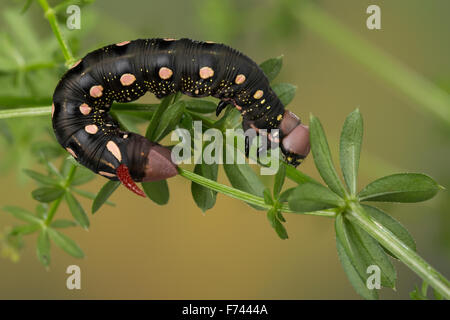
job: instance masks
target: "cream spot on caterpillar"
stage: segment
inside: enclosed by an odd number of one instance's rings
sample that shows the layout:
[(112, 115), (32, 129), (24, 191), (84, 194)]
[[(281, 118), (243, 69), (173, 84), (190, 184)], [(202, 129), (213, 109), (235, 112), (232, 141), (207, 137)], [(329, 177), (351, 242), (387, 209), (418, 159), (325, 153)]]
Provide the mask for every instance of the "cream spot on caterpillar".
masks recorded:
[(202, 79), (207, 79), (213, 76), (214, 74), (214, 70), (212, 68), (208, 67), (203, 67), (199, 70), (199, 74)]
[(69, 68), (71, 69), (75, 68), (78, 64), (79, 65), (82, 60), (81, 59), (77, 61)]
[(53, 118), (54, 113), (55, 109), (54, 103), (52, 103), (51, 117)]
[(254, 93), (253, 97), (256, 99), (260, 99), (263, 95), (265, 93), (261, 90), (258, 90)]
[(86, 104), (87, 103), (83, 103), (79, 108), (81, 113), (84, 115), (88, 115), (91, 111), (93, 109)]
[(98, 98), (102, 96), (103, 92), (103, 87), (100, 85), (95, 85), (90, 88), (90, 95), (95, 98)]
[(126, 73), (121, 76), (120, 81), (123, 86), (128, 86), (132, 84), (136, 81), (136, 77), (132, 74), (128, 73)]
[(96, 134), (98, 130), (98, 127), (97, 126), (92, 124), (93, 125), (89, 125), (85, 126), (85, 131), (90, 134)]
[(119, 148), (116, 143), (112, 141), (108, 141), (107, 146), (106, 144), (107, 149), (111, 152), (118, 161), (121, 162), (122, 158), (122, 156)]
[(174, 41), (177, 39), (171, 38), (165, 38), (162, 40), (167, 41)]
[(236, 84), (240, 84), (244, 83), (245, 79), (246, 81), (246, 76), (242, 74), (240, 74), (236, 76), (235, 81)]
[(103, 171), (99, 171), (98, 173), (103, 176), (110, 177), (116, 177), (116, 175), (108, 172)]
[(158, 73), (161, 79), (165, 80), (169, 79), (173, 75), (173, 71), (170, 69), (166, 67), (162, 67), (161, 69), (160, 67), (159, 73)]
[(236, 109), (240, 111), (241, 109), (242, 111), (242, 107), (238, 105), (235, 105)]
[(122, 42), (116, 43), (116, 46), (122, 46), (126, 45), (130, 43), (130, 41), (124, 41)]
[(66, 148), (67, 151), (75, 158), (77, 158), (77, 156), (74, 151), (70, 148)]

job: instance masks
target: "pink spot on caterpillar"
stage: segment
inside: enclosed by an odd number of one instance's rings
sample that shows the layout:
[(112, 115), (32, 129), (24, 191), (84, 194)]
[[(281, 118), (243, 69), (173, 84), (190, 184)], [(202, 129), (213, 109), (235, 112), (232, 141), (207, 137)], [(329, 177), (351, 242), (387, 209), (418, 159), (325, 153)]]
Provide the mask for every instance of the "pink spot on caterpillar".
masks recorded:
[(236, 76), (235, 81), (236, 84), (241, 84), (245, 82), (246, 78), (246, 76), (242, 74), (240, 74)]
[(122, 157), (121, 152), (119, 148), (116, 143), (112, 141), (108, 141), (107, 145), (106, 146), (109, 151), (113, 154), (116, 159), (120, 162), (122, 161)]
[(170, 69), (166, 67), (162, 67), (161, 69), (160, 67), (159, 73), (158, 73), (161, 79), (165, 80), (169, 79), (173, 75), (173, 71)]
[(52, 103), (51, 117), (53, 118), (55, 109), (54, 103)]
[(214, 74), (214, 70), (212, 68), (208, 67), (203, 67), (199, 70), (199, 74), (202, 79), (207, 79), (213, 76)]
[(174, 41), (177, 39), (171, 38), (165, 38), (162, 40), (167, 41)]
[(90, 134), (96, 134), (98, 131), (98, 127), (96, 125), (92, 124), (93, 125), (89, 125), (85, 126), (85, 131)]
[(108, 172), (103, 171), (99, 171), (98, 173), (103, 176), (108, 177), (112, 177), (110, 178), (115, 177), (116, 177), (116, 175)]
[(254, 93), (253, 97), (256, 99), (260, 99), (263, 95), (265, 93), (261, 90), (258, 90)]
[(123, 164), (122, 164), (116, 169), (117, 176), (123, 185), (136, 194), (143, 197), (146, 197), (144, 192), (138, 187), (131, 177), (127, 166)]
[(122, 46), (126, 45), (130, 43), (130, 41), (124, 41), (122, 42), (116, 43), (116, 46)]
[(91, 107), (90, 107), (85, 103), (83, 103), (79, 108), (81, 113), (84, 115), (88, 115), (91, 111), (92, 110)]
[(123, 86), (128, 86), (132, 84), (136, 81), (136, 77), (132, 74), (128, 73), (126, 73), (121, 76), (120, 81)]
[(240, 111), (242, 110), (242, 107), (238, 105), (235, 105), (236, 109)]
[(66, 148), (67, 151), (75, 158), (77, 158), (77, 156), (74, 151), (70, 148)]
[(80, 64), (82, 60), (81, 59), (77, 61), (69, 68), (72, 69), (76, 67), (76, 66)]
[(102, 96), (103, 92), (103, 87), (100, 85), (95, 85), (90, 88), (90, 95), (95, 98), (98, 98)]

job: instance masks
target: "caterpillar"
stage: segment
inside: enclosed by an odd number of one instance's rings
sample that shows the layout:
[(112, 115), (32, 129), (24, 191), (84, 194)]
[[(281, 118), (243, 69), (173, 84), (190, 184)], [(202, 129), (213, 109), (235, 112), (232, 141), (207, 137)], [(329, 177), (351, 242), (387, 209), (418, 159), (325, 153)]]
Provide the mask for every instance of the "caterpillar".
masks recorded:
[[(91, 170), (109, 179), (119, 180), (132, 191), (141, 196), (146, 196), (135, 182), (156, 181), (174, 176), (178, 173), (177, 166), (171, 160), (170, 150), (135, 133), (123, 131), (108, 112), (113, 101), (126, 102), (136, 100), (149, 90), (159, 98), (178, 92), (193, 97), (211, 96), (220, 99), (216, 111), (217, 117), (228, 104), (232, 104), (241, 112), (243, 129), (267, 129), (269, 140), (280, 142), (281, 151), (289, 164), (296, 166), (306, 157), (310, 149), (308, 127), (303, 125), (295, 114), (285, 109), (281, 102), (270, 86), (267, 78), (259, 66), (248, 57), (234, 49), (223, 44), (182, 39), (156, 39), (140, 39), (109, 45), (91, 52), (74, 64), (62, 77), (54, 91), (52, 109), (52, 124), (58, 142), (80, 163)], [(249, 142), (246, 138), (246, 156), (249, 151)], [(270, 129), (279, 129), (274, 134)]]

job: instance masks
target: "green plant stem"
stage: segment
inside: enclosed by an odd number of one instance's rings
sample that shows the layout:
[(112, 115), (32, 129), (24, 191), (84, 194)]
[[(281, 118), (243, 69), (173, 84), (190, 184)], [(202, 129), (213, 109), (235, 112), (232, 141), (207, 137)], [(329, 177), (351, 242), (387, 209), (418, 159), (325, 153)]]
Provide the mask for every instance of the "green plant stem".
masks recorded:
[[(213, 190), (224, 194), (233, 198), (237, 199), (253, 204), (257, 206), (268, 210), (272, 208), (272, 206), (265, 203), (263, 198), (219, 183), (215, 181), (211, 180), (187, 170), (181, 168), (177, 168), (180, 176)], [(311, 212), (301, 213), (302, 214), (320, 216), (333, 218), (336, 214), (336, 210), (332, 209), (324, 210)], [(280, 209), (281, 211), (289, 213), (297, 213), (289, 208), (287, 204), (281, 204)]]
[(47, 115), (51, 113), (51, 107), (29, 107), (27, 108), (17, 108), (4, 110), (0, 110), (0, 119), (11, 118), (25, 117), (36, 116)]
[[(54, 201), (49, 209), (49, 211), (45, 220), (45, 225), (48, 225), (47, 226), (51, 223), (54, 216), (64, 196), (64, 194)], [(72, 165), (67, 176), (66, 180), (64, 181), (63, 188), (67, 190), (71, 184), (74, 178), (76, 172), (77, 166), (78, 165), (73, 164)]]
[(60, 29), (57, 21), (54, 9), (49, 6), (47, 0), (39, 0), (39, 3), (43, 10), (46, 18), (48, 20), (51, 27), (55, 35), (62, 50), (64, 57), (66, 61), (66, 66), (71, 66), (75, 62), (75, 58), (74, 58), (70, 49)]
[(450, 282), (432, 267), (414, 251), (408, 247), (386, 228), (379, 224), (366, 214), (363, 208), (357, 202), (348, 202), (349, 210), (346, 211), (348, 218), (357, 224), (379, 242), (384, 247), (394, 254), (400, 260), (423, 279), (426, 282), (447, 299), (450, 299)]
[(318, 6), (311, 1), (305, 1), (296, 14), (299, 21), (325, 40), (333, 45), (347, 55), (354, 59), (367, 68), (371, 72), (398, 89), (418, 103), (412, 105), (435, 116), (440, 121), (444, 121), (446, 125), (450, 125), (450, 95), (419, 74), (365, 39), (357, 35), (331, 16), (326, 13)]

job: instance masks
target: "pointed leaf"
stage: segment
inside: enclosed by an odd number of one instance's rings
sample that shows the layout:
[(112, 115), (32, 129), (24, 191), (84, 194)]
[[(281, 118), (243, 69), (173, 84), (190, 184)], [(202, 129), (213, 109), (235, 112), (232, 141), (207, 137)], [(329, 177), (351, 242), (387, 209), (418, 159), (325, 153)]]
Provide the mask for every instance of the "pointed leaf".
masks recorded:
[(50, 262), (50, 242), (47, 230), (46, 228), (43, 228), (39, 234), (37, 242), (37, 256), (39, 260), (45, 267), (49, 266)]
[(288, 239), (288, 235), (286, 230), (282, 223), (277, 219), (277, 211), (275, 208), (271, 208), (267, 213), (267, 217), (272, 226), (275, 230), (280, 238), (284, 240), (284, 239)]
[(76, 258), (81, 258), (85, 257), (83, 252), (77, 244), (71, 239), (62, 233), (54, 229), (50, 228), (48, 228), (48, 234), (50, 238), (56, 245), (62, 249), (67, 253), (72, 256)]
[(363, 121), (359, 109), (357, 109), (348, 115), (344, 123), (340, 139), (340, 162), (343, 176), (351, 194), (356, 194), (357, 182), (357, 176), (359, 164), (363, 133)]
[(74, 227), (78, 225), (76, 222), (70, 220), (62, 219), (56, 219), (58, 220), (54, 220), (50, 225), (51, 227), (56, 228), (61, 228)]
[(295, 188), (293, 192), (289, 195), (289, 207), (293, 210), (299, 212), (308, 212), (343, 206), (345, 204), (344, 200), (337, 195), (333, 192), (324, 186), (313, 183), (305, 183)]
[(169, 132), (173, 130), (180, 121), (180, 120), (185, 108), (185, 102), (181, 100), (169, 106), (162, 115), (158, 124), (155, 130), (152, 141), (159, 141), (166, 136)]
[[(366, 213), (371, 216), (376, 223), (381, 225), (386, 228), (390, 231), (400, 240), (406, 245), (413, 250), (416, 251), (416, 244), (413, 238), (410, 234), (405, 227), (392, 217), (383, 211), (375, 207), (367, 205), (362, 205)], [(391, 252), (384, 248), (387, 253), (396, 258)]]
[(408, 203), (413, 202), (421, 202), (433, 198), (437, 193), (439, 189), (439, 185), (429, 176), (419, 173), (400, 173), (383, 177), (367, 185), (358, 195), (361, 201), (403, 202)]
[[(204, 212), (209, 209), (210, 209), (215, 205), (217, 192), (210, 189), (202, 186), (192, 181), (191, 188), (191, 192), (194, 200), (198, 207)], [(210, 165), (204, 163), (196, 164), (193, 172), (214, 181), (217, 181), (218, 171), (218, 165), (214, 163)]]
[(83, 228), (88, 229), (89, 227), (89, 220), (83, 208), (76, 198), (70, 193), (69, 192), (65, 194), (65, 198), (69, 208), (73, 217)]
[(366, 283), (359, 275), (352, 263), (340, 239), (336, 237), (336, 243), (339, 259), (348, 278), (357, 293), (365, 299), (370, 300), (374, 300), (378, 299), (378, 294), (376, 290), (372, 290), (368, 289)]
[(274, 198), (278, 198), (279, 195), (281, 191), (285, 180), (286, 172), (286, 166), (282, 165), (280, 165), (278, 170), (275, 176), (274, 181), (273, 194)]
[(79, 167), (76, 172), (75, 175), (74, 179), (72, 181), (71, 185), (74, 186), (75, 186), (87, 183), (88, 182), (95, 178), (95, 174), (90, 170), (86, 168), (82, 167)]
[(341, 196), (345, 195), (345, 190), (342, 184), (334, 167), (328, 143), (322, 126), (318, 118), (312, 115), (311, 114), (310, 121), (310, 131), (311, 149), (314, 157), (314, 161), (319, 172), (321, 176), (327, 185), (336, 193)]
[(36, 200), (42, 202), (50, 202), (57, 199), (62, 196), (65, 192), (64, 188), (58, 187), (42, 187), (32, 191), (32, 197)]
[[(233, 187), (246, 192), (262, 197), (265, 187), (264, 185), (256, 174), (250, 167), (248, 164), (224, 164), (223, 166), (228, 179)], [(258, 210), (264, 210), (264, 209), (254, 205), (248, 204)]]
[(38, 182), (43, 184), (46, 185), (57, 185), (58, 183), (58, 181), (57, 180), (53, 178), (40, 173), (32, 170), (26, 169), (24, 169), (24, 172), (30, 177)]
[(158, 181), (142, 182), (142, 186), (146, 195), (154, 202), (159, 205), (164, 205), (168, 203), (170, 195), (169, 194), (169, 190), (167, 182), (167, 180), (162, 180)]
[(100, 208), (111, 195), (118, 187), (120, 185), (120, 181), (117, 181), (109, 180), (100, 190), (93, 202), (92, 207), (92, 214), (93, 214), (100, 209)]
[(269, 81), (273, 81), (279, 73), (280, 72), (282, 67), (283, 55), (277, 56), (279, 57), (269, 59), (261, 63), (260, 66), (264, 73), (267, 77)]
[(184, 100), (185, 104), (187, 110), (204, 114), (213, 113), (215, 112), (218, 104), (211, 101), (196, 99), (190, 99), (188, 100)]
[(26, 235), (31, 234), (40, 229), (41, 228), (41, 224), (35, 223), (33, 224), (29, 224), (17, 226), (14, 227), (10, 232), (11, 235)]
[(274, 91), (284, 106), (286, 106), (292, 101), (295, 96), (296, 90), (297, 90), (297, 86), (287, 83), (280, 83), (272, 86), (273, 91)]
[(24, 209), (18, 207), (12, 206), (6, 206), (2, 208), (4, 209), (2, 210), (6, 211), (12, 215), (16, 218), (29, 223), (34, 224), (36, 223), (39, 224), (43, 221), (28, 211)]

